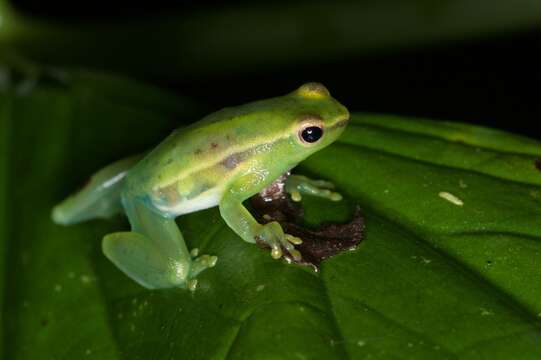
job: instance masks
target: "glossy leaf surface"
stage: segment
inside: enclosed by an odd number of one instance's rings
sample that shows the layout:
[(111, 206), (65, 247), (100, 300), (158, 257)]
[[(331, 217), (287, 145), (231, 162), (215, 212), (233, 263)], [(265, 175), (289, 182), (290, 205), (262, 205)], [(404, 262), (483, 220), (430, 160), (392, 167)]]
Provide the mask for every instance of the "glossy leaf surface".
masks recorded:
[[(271, 259), (267, 252), (243, 242), (226, 227), (215, 208), (181, 217), (178, 222), (190, 246), (219, 257), (218, 266), (200, 276), (200, 289), (193, 294), (182, 290), (147, 291), (126, 278), (101, 254), (100, 239), (105, 233), (128, 228), (122, 217), (67, 227), (55, 226), (49, 219), (50, 208), (79, 185), (94, 171), (111, 161), (154, 145), (173, 128), (196, 119), (201, 113), (188, 102), (158, 90), (125, 80), (76, 72), (65, 82), (49, 82), (31, 87), (5, 90), (0, 97), (0, 252), (3, 313), (2, 326), (3, 356), (10, 359), (93, 359), (243, 359), (482, 358), (540, 358), (541, 352), (541, 173), (539, 164), (541, 145), (535, 141), (496, 131), (458, 124), (357, 113), (340, 141), (304, 162), (297, 172), (334, 181), (349, 204), (360, 204), (366, 218), (366, 236), (358, 250), (344, 253), (324, 262), (319, 273)], [(344, 206), (306, 199), (307, 217), (341, 220)]]

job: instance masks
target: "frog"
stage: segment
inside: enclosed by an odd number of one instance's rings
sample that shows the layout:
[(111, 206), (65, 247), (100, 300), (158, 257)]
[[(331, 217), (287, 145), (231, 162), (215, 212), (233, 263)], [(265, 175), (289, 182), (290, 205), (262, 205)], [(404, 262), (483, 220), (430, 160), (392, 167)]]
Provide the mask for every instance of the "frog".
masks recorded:
[[(348, 124), (350, 116), (346, 107), (333, 98), (324, 85), (312, 81), (285, 95), (225, 108), (204, 117), (200, 120), (175, 130), (153, 149), (145, 153), (118, 160), (95, 173), (81, 190), (69, 196), (52, 209), (52, 220), (59, 225), (69, 225), (93, 219), (108, 218), (124, 212), (132, 229), (106, 234), (102, 240), (102, 250), (106, 257), (130, 278), (147, 289), (181, 288), (195, 291), (200, 273), (215, 266), (218, 260), (216, 256), (200, 253), (197, 248), (189, 250), (175, 219), (182, 215), (218, 206), (221, 217), (230, 229), (247, 243), (265, 244), (273, 259), (281, 259), (285, 253), (291, 258), (300, 259), (301, 255), (295, 246), (302, 243), (302, 239), (285, 233), (277, 220), (262, 224), (256, 221), (242, 202), (267, 188), (305, 159), (336, 141)], [(324, 180), (313, 180), (305, 176), (292, 174), (285, 181), (285, 189), (294, 201), (300, 201), (303, 195), (308, 194), (337, 202), (343, 197), (334, 190), (334, 184)]]

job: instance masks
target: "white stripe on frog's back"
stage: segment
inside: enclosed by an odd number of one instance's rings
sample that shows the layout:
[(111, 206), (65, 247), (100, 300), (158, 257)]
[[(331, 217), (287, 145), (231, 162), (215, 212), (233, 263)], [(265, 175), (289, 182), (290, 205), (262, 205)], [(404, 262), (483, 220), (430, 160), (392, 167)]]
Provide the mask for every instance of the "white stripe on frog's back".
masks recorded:
[(218, 205), (222, 196), (223, 191), (221, 187), (215, 187), (201, 193), (195, 197), (190, 199), (184, 199), (180, 201), (168, 203), (169, 202), (164, 202), (154, 201), (153, 204), (157, 209), (171, 216), (178, 216), (213, 207)]

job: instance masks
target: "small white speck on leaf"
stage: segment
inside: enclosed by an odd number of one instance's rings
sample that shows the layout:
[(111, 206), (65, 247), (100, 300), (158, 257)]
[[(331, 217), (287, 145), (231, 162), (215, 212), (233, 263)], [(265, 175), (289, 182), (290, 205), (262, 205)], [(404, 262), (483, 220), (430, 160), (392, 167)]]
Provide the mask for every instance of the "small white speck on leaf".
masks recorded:
[(428, 264), (432, 262), (432, 260), (421, 256), (421, 258), (424, 264)]
[(465, 188), (469, 187), (468, 186), (461, 178), (459, 181), (459, 187), (464, 189)]
[(481, 316), (488, 316), (493, 315), (495, 314), (491, 311), (485, 308), (480, 308), (481, 312)]
[(86, 275), (81, 275), (80, 279), (82, 283), (87, 284), (91, 282), (92, 280), (92, 278), (90, 276)]
[(459, 206), (463, 206), (464, 204), (462, 200), (454, 195), (448, 192), (439, 192), (438, 196), (450, 202), (455, 205)]
[(413, 343), (408, 343), (407, 346), (411, 348), (412, 346), (413, 348)]
[(259, 285), (256, 287), (256, 291), (258, 292), (262, 291), (265, 287), (265, 285), (261, 284), (263, 285)]
[(357, 343), (358, 346), (361, 347), (367, 344), (366, 343), (366, 342), (362, 340), (359, 340)]
[(27, 266), (29, 264), (30, 260), (30, 254), (29, 256), (28, 252), (24, 251), (21, 255), (21, 262), (23, 266)]
[(93, 352), (89, 349), (86, 349), (85, 354), (86, 356), (87, 354), (87, 356), (91, 354)]
[(541, 191), (535, 190), (531, 190), (530, 192), (530, 196), (535, 199), (537, 200), (541, 200)]
[(54, 287), (54, 289), (56, 292), (60, 292), (62, 290), (62, 286), (58, 284), (57, 283)]

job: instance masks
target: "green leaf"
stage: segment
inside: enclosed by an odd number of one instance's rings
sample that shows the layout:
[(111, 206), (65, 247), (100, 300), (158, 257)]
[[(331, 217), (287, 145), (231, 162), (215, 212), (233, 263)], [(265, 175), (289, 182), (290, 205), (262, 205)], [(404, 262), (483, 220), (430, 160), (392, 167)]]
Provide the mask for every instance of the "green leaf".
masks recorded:
[[(0, 242), (2, 322), (2, 356), (11, 359), (121, 359), (231, 359), (458, 358), (539, 358), (541, 354), (541, 224), (541, 173), (535, 164), (541, 156), (541, 143), (499, 131), (469, 125), (356, 113), (340, 141), (304, 162), (297, 171), (334, 181), (349, 203), (360, 205), (366, 217), (366, 236), (358, 249), (324, 261), (320, 273), (274, 260), (258, 247), (243, 242), (225, 226), (216, 208), (184, 216), (177, 221), (190, 245), (219, 256), (217, 267), (200, 275), (200, 288), (194, 294), (181, 290), (147, 291), (128, 279), (101, 254), (100, 238), (107, 233), (128, 228), (122, 217), (65, 227), (52, 224), (49, 215), (52, 206), (82, 183), (92, 172), (111, 161), (154, 145), (175, 126), (195, 120), (201, 113), (193, 103), (125, 79), (71, 72), (64, 82), (47, 82), (32, 88), (15, 86), (0, 95)], [(328, 203), (307, 199), (307, 214), (333, 212)]]

